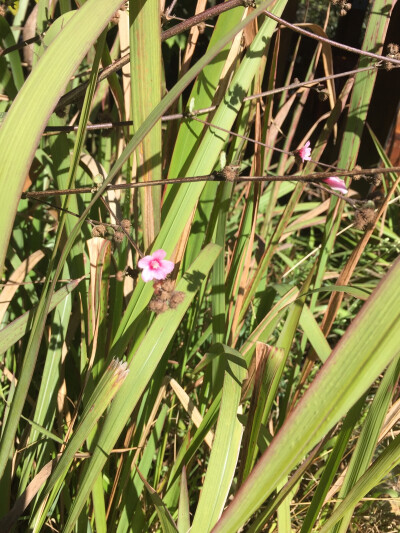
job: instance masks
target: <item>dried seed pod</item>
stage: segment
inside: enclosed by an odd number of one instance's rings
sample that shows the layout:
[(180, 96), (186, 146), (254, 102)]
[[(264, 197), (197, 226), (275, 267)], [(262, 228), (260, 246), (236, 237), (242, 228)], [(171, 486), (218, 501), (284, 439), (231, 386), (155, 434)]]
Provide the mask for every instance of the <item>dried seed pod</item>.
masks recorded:
[(161, 290), (162, 292), (162, 280), (155, 280), (153, 283), (153, 288), (156, 294), (158, 294)]
[(156, 299), (152, 299), (149, 303), (149, 309), (157, 314), (159, 314), (163, 313), (169, 309), (167, 303)]
[(162, 290), (157, 295), (157, 299), (161, 300), (162, 301), (168, 302), (170, 299), (171, 295), (169, 292)]
[(105, 226), (101, 224), (97, 225), (95, 225), (92, 229), (92, 237), (104, 237), (106, 230)]
[(119, 272), (118, 270), (115, 276), (116, 280), (116, 281), (121, 282), (124, 280), (125, 275), (123, 271), (119, 270)]
[(185, 293), (180, 291), (177, 291), (173, 292), (170, 298), (169, 304), (170, 308), (174, 309), (183, 301), (185, 297)]
[(387, 48), (388, 54), (393, 55), (399, 53), (400, 49), (399, 45), (395, 43), (389, 43), (387, 46)]
[(236, 165), (226, 165), (222, 171), (221, 170), (221, 175), (228, 181), (229, 181), (233, 182), (238, 177), (239, 173), (239, 169), (240, 167)]
[(373, 224), (375, 217), (374, 209), (368, 207), (365, 208), (361, 208), (355, 211), (355, 227), (362, 230), (369, 229)]
[(122, 219), (124, 220), (121, 220), (121, 227), (127, 231), (129, 231), (131, 227), (131, 224), (130, 220), (126, 219)]
[(167, 280), (163, 280), (163, 282), (162, 286), (163, 290), (170, 293), (173, 291), (174, 287), (174, 282), (170, 279), (165, 279)]
[[(357, 174), (352, 176), (352, 179), (357, 180), (361, 179), (366, 177), (362, 174)], [(361, 171), (362, 169), (360, 165), (354, 165), (356, 166), (352, 169), (356, 171)]]
[(383, 177), (383, 175), (381, 174), (375, 174), (373, 175), (369, 175), (365, 176), (366, 180), (370, 183), (376, 187), (377, 187), (381, 184)]
[(154, 281), (153, 285), (154, 291), (156, 295), (160, 295), (164, 293), (170, 294), (173, 290), (174, 286), (174, 282), (169, 279), (165, 279), (167, 280), (158, 280)]
[(115, 231), (114, 236), (114, 241), (117, 243), (121, 243), (123, 240), (125, 236), (125, 234), (123, 232), (119, 231)]

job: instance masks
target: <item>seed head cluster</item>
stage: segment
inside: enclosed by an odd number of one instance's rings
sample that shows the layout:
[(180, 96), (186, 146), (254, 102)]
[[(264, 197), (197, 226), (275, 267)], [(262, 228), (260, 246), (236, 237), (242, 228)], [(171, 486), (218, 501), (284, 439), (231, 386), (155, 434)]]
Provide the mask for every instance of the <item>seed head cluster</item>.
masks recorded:
[(345, 16), (351, 8), (353, 6), (349, 3), (345, 1), (347, 0), (331, 0), (331, 2), (333, 5), (337, 5), (341, 8), (340, 11), (340, 16)]
[(149, 304), (149, 309), (157, 314), (163, 313), (169, 309), (175, 309), (184, 299), (186, 293), (179, 291), (174, 291), (174, 282), (169, 279), (164, 280), (156, 280), (153, 284), (154, 294)]

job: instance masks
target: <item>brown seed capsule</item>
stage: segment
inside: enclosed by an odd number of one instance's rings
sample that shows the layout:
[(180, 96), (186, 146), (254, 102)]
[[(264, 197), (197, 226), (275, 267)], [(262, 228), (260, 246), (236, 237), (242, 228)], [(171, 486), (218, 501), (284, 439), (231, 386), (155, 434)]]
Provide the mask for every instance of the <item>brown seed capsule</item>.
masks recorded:
[(362, 230), (369, 229), (373, 224), (375, 217), (374, 209), (366, 207), (368, 208), (361, 208), (355, 211), (355, 227)]
[(163, 282), (162, 286), (163, 290), (170, 293), (173, 291), (174, 287), (174, 282), (170, 279), (165, 279), (167, 280), (163, 280)]
[(157, 299), (168, 302), (170, 298), (171, 294), (169, 292), (162, 290), (157, 294)]
[(221, 170), (221, 175), (228, 181), (234, 182), (237, 177), (238, 177), (239, 173), (239, 168), (241, 167), (234, 165), (226, 165), (222, 171)]
[(106, 229), (104, 225), (100, 224), (95, 226), (92, 229), (92, 237), (102, 237), (105, 235)]
[(116, 231), (114, 234), (114, 241), (117, 243), (121, 243), (123, 240), (125, 236), (125, 234), (124, 233), (120, 231)]
[(383, 64), (384, 68), (388, 71), (392, 70), (394, 68), (394, 64), (392, 62), (388, 61), (384, 61)]
[(116, 281), (121, 282), (123, 281), (125, 276), (123, 271), (117, 271), (116, 276), (115, 274)]
[(124, 220), (121, 220), (121, 227), (125, 229), (127, 231), (129, 231), (131, 227), (131, 223), (130, 220), (126, 219), (122, 219)]
[(379, 173), (380, 174), (376, 174), (363, 176), (367, 181), (369, 183), (377, 187), (381, 184), (383, 177), (383, 175)]
[(156, 299), (149, 301), (149, 309), (157, 314), (160, 314), (168, 310), (168, 304), (165, 302)]
[(394, 43), (389, 43), (387, 46), (388, 55), (389, 54), (394, 55), (398, 53), (400, 50), (400, 48), (398, 44)]
[[(365, 175), (362, 174), (352, 175), (352, 179), (356, 180), (356, 181), (360, 179), (365, 178)], [(357, 170), (361, 171), (362, 169), (363, 168), (359, 165), (356, 165), (353, 170)]]
[(183, 301), (185, 297), (185, 293), (180, 291), (177, 291), (173, 292), (170, 298), (169, 304), (170, 308), (174, 309)]
[(154, 293), (156, 297), (166, 301), (169, 300), (169, 299), (174, 287), (174, 283), (172, 280), (168, 279), (166, 280), (157, 280), (153, 282)]

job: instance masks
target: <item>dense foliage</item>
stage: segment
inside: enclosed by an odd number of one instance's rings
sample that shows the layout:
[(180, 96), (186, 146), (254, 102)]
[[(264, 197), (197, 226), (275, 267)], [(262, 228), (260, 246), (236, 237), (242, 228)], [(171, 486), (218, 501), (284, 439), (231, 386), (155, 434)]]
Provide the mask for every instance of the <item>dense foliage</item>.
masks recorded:
[(400, 437), (398, 433), (400, 353), (399, 171), (394, 134), (399, 94), (386, 88), (399, 85), (400, 46), (388, 40), (399, 20), (399, 5), (387, 0), (373, 0), (369, 3), (257, 2), (228, 1), (224, 3), (99, 0), (24, 0), (3, 3), (0, 15), (0, 187), (1, 347), (0, 531), (195, 532), (320, 531), (399, 531), (399, 486), (394, 475), (400, 461)]

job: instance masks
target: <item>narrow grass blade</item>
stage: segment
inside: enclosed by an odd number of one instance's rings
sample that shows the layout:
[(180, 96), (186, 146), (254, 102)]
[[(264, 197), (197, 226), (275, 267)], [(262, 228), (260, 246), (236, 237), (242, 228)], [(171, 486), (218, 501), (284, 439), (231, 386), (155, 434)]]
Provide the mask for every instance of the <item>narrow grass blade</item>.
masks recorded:
[(255, 359), (259, 361), (256, 367), (253, 392), (244, 433), (241, 465), (238, 476), (238, 485), (240, 486), (250, 473), (254, 465), (258, 451), (258, 441), (261, 424), (266, 421), (270, 414), (271, 407), (276, 397), (276, 393), (282, 373), (285, 356), (283, 349), (263, 344), (258, 342), (256, 346), (256, 355)]
[(220, 354), (220, 358), (225, 358), (226, 366), (218, 423), (205, 479), (191, 529), (192, 533), (198, 532), (203, 533), (210, 531), (222, 512), (226, 501), (236, 467), (243, 428), (237, 418), (239, 405), (241, 397), (241, 387), (246, 374), (246, 364), (240, 353), (223, 345), (224, 353)]
[[(105, 372), (103, 376), (88, 402), (81, 419), (80, 423), (59, 460), (56, 467), (49, 480), (45, 491), (42, 496), (42, 502), (51, 492), (51, 496), (47, 499), (45, 507), (48, 509), (59, 493), (59, 489), (63, 483), (69, 467), (73, 460), (75, 454), (79, 449), (83, 442), (90, 434), (94, 426), (115, 395), (122, 385), (127, 375), (128, 371), (126, 363), (121, 363), (114, 359)], [(32, 525), (33, 531), (38, 531), (47, 517), (47, 513), (39, 510), (36, 515), (32, 518)]]
[(311, 533), (318, 516), (318, 514), (324, 503), (325, 498), (337, 473), (340, 464), (343, 459), (343, 455), (351, 437), (355, 426), (360, 416), (365, 400), (364, 394), (349, 411), (344, 420), (341, 429), (334, 446), (327, 461), (322, 474), (320, 478), (315, 492), (303, 523), (300, 533)]
[[(161, 43), (160, 4), (159, 0), (137, 0), (130, 2), (130, 26), (132, 111), (132, 118), (135, 132), (161, 100)], [(162, 173), (161, 151), (161, 120), (159, 120), (144, 139), (136, 152), (136, 157), (139, 180), (147, 182), (161, 177)], [(145, 251), (152, 244), (160, 228), (161, 202), (161, 187), (145, 187), (140, 189), (140, 191), (144, 245)]]
[(301, 316), (299, 321), (300, 325), (310, 342), (315, 352), (321, 361), (324, 362), (326, 361), (331, 353), (331, 349), (328, 342), (322, 332), (319, 325), (316, 320), (313, 314), (307, 305), (304, 305)]
[(155, 490), (154, 490), (138, 470), (138, 473), (143, 483), (150, 495), (152, 501), (156, 509), (158, 515), (162, 530), (165, 533), (178, 533), (178, 530), (167, 508), (162, 500)]
[(190, 503), (187, 483), (186, 468), (187, 467), (183, 467), (181, 475), (181, 486), (179, 502), (178, 519), (178, 529), (179, 533), (187, 533), (190, 529)]
[[(14, 51), (8, 54), (7, 58), (11, 68), (13, 76), (13, 81), (17, 90), (21, 88), (24, 82), (24, 76), (21, 64), (21, 62), (18, 50), (14, 50)], [(0, 40), (4, 49), (15, 45), (14, 37), (5, 17), (0, 15)]]
[[(149, 422), (145, 425), (153, 427), (147, 439), (146, 431), (141, 436), (141, 440), (138, 448), (141, 449), (141, 442), (147, 441), (143, 451), (141, 451), (141, 457), (137, 471), (135, 468), (138, 460), (138, 454), (136, 450), (127, 456), (125, 461), (124, 470), (121, 474), (115, 499), (116, 502), (124, 502), (121, 509), (121, 504), (116, 504), (116, 510), (120, 517), (116, 533), (121, 533), (129, 531), (133, 516), (139, 512), (142, 508), (142, 495), (144, 484), (138, 472), (146, 479), (151, 475), (154, 468), (154, 458), (155, 454), (160, 453), (157, 447), (162, 436), (162, 432), (168, 412), (168, 405), (164, 403), (159, 412), (153, 411), (158, 402), (151, 411), (155, 414), (154, 418), (150, 417)], [(102, 481), (102, 476), (99, 476), (98, 481)], [(113, 523), (112, 518), (109, 523)]]

